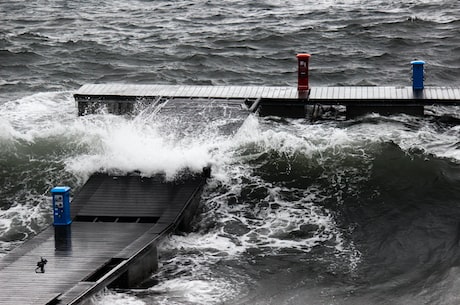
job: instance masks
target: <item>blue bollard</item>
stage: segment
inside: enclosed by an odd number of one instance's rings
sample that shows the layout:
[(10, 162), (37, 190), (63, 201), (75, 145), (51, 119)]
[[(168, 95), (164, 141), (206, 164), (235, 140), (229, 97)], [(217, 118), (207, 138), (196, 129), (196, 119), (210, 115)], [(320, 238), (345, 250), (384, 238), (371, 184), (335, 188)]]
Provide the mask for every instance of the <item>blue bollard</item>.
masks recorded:
[(425, 62), (420, 60), (416, 60), (411, 62), (412, 66), (412, 73), (413, 71), (412, 77), (413, 85), (412, 85), (414, 90), (420, 90), (424, 89), (424, 66)]
[(68, 225), (72, 222), (71, 218), (70, 207), (70, 187), (64, 186), (59, 187), (54, 187), (51, 191), (53, 199), (53, 203), (54, 225), (57, 226)]

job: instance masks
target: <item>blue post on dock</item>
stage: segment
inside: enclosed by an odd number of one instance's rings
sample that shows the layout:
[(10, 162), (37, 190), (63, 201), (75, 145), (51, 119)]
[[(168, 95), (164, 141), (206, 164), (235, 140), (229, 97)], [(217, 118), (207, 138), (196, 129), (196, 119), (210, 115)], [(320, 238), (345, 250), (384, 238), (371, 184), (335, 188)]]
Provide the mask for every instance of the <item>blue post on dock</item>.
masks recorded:
[(423, 90), (424, 88), (424, 66), (425, 62), (420, 60), (415, 60), (411, 62), (412, 66), (412, 73), (413, 89), (416, 90)]
[(70, 210), (70, 187), (64, 186), (60, 186), (58, 187), (54, 187), (51, 191), (53, 199), (53, 210), (54, 220), (53, 225), (58, 226), (68, 225), (72, 222)]

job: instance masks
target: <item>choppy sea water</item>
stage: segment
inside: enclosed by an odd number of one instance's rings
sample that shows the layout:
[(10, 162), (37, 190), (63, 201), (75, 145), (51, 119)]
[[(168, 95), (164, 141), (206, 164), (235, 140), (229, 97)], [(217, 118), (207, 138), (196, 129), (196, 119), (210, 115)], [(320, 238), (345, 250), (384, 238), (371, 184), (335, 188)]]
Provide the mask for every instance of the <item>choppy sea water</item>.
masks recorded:
[(140, 171), (147, 176), (163, 170), (171, 179), (184, 168), (197, 170), (210, 163), (214, 174), (205, 191), (191, 232), (174, 234), (160, 245), (160, 270), (146, 287), (125, 291), (105, 291), (94, 300), (94, 304), (459, 304), (460, 174), (459, 109), (436, 107), (426, 109), (424, 117), (370, 115), (353, 120), (325, 120), (316, 122), (256, 116), (242, 117), (230, 109), (197, 104), (182, 110), (158, 112), (148, 108), (127, 118), (102, 113), (78, 118), (72, 92), (86, 82), (237, 85), (296, 85), (296, 52), (312, 53), (310, 80), (312, 86), (345, 85), (410, 85), (410, 60), (421, 59), (427, 62), (426, 85), (458, 87), (460, 75), (460, 3), (456, 1), (331, 1), (49, 1), (1, 1), (0, 6), (0, 256), (51, 224), (50, 189), (57, 184), (68, 184), (77, 192), (91, 174), (99, 170)]

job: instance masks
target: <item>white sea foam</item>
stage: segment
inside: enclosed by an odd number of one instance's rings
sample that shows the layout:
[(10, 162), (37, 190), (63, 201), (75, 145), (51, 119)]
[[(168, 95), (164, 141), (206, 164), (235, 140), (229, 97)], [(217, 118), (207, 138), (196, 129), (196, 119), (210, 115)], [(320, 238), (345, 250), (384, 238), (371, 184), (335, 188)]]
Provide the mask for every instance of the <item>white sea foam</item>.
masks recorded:
[(210, 279), (190, 279), (179, 278), (175, 279), (171, 279), (149, 289), (149, 292), (157, 294), (155, 302), (159, 305), (172, 305), (193, 304), (199, 305), (218, 304), (226, 300), (229, 296), (234, 295), (235, 291), (234, 286), (224, 279), (208, 278)]
[(75, 105), (69, 93), (41, 93), (26, 97), (20, 100), (7, 103), (1, 106), (4, 119), (0, 123), (0, 139), (21, 140), (33, 143), (40, 139), (57, 139), (63, 150), (69, 151), (68, 155), (62, 155), (68, 171), (77, 175), (87, 177), (94, 172), (102, 170), (108, 171), (115, 170), (125, 172), (138, 171), (147, 176), (163, 171), (170, 178), (183, 169), (189, 169), (193, 171), (199, 171), (213, 161), (210, 152), (220, 145), (219, 141), (214, 141), (215, 136), (209, 127), (187, 137), (178, 138), (173, 134), (178, 131), (173, 128), (169, 133), (164, 130), (166, 120), (156, 117), (144, 117), (130, 118), (105, 114), (82, 117), (77, 117), (75, 111)]
[(76, 113), (70, 92), (49, 92), (45, 93), (39, 93), (0, 105), (2, 122), (6, 122), (4, 126), (0, 126), (9, 133), (10, 138), (33, 142), (35, 138), (45, 138), (54, 135), (60, 135), (65, 134), (67, 129), (69, 120), (73, 119)]
[[(428, 154), (443, 158), (447, 158), (460, 163), (460, 146), (459, 144), (460, 130), (456, 125), (441, 127), (437, 121), (432, 122), (415, 117), (401, 115), (399, 116), (393, 116), (391, 119), (383, 120), (379, 122), (356, 124), (346, 129), (346, 133), (352, 138), (357, 139), (363, 142), (373, 143), (384, 142), (392, 142), (398, 145), (402, 149), (406, 151), (414, 150), (421, 150)], [(449, 115), (456, 115), (456, 113), (449, 111)], [(441, 115), (444, 115), (441, 109)]]
[(98, 294), (97, 296), (92, 298), (92, 302), (93, 304), (102, 305), (143, 305), (147, 304), (144, 301), (140, 300), (134, 296), (129, 295), (124, 293), (115, 293), (108, 290), (104, 290), (104, 291)]
[(186, 168), (196, 171), (201, 170), (209, 161), (208, 147), (202, 143), (173, 142), (161, 134), (154, 122), (148, 122), (136, 123), (125, 118), (120, 117), (100, 116), (95, 120), (83, 118), (72, 126), (81, 133), (78, 135), (80, 144), (87, 147), (88, 153), (69, 158), (66, 163), (69, 171), (74, 172), (95, 172), (101, 170), (118, 170), (126, 172), (135, 171), (140, 171), (145, 175), (152, 175), (159, 172), (165, 172), (168, 177), (172, 177), (179, 171)]
[(15, 234), (15, 232), (27, 235), (22, 238), (26, 239), (28, 234), (37, 234), (48, 222), (46, 215), (50, 215), (51, 206), (49, 198), (46, 196), (42, 196), (29, 194), (20, 202), (14, 202), (11, 207), (5, 210), (0, 210), (0, 237), (4, 237), (9, 234)]
[[(349, 136), (346, 131), (333, 127), (309, 125), (294, 121), (286, 125), (278, 125), (274, 130), (255, 116), (249, 116), (234, 137), (212, 153), (215, 160), (219, 159), (218, 168), (219, 174), (210, 181), (208, 189), (204, 197), (205, 212), (200, 217), (203, 230), (185, 235), (172, 235), (161, 244), (160, 252), (171, 253), (172, 257), (163, 262), (158, 277), (161, 283), (149, 289), (155, 304), (216, 304), (229, 300), (246, 288), (243, 280), (239, 283), (229, 275), (225, 278), (209, 278), (210, 274), (217, 275), (213, 269), (224, 261), (244, 260), (245, 255), (252, 249), (258, 249), (261, 256), (281, 254), (284, 250), (292, 249), (307, 253), (317, 246), (327, 242), (334, 248), (337, 255), (347, 257), (351, 269), (359, 264), (360, 254), (349, 241), (344, 238), (331, 213), (326, 209), (321, 207), (321, 202), (327, 199), (315, 186), (306, 186), (304, 190), (276, 186), (253, 175), (253, 168), (248, 162), (259, 157), (261, 153), (271, 150), (290, 156), (300, 153), (308, 157), (318, 156), (329, 150), (338, 155), (344, 147), (354, 145), (357, 140)], [(262, 200), (269, 204), (258, 206), (257, 202), (244, 202), (236, 204), (229, 204), (229, 198), (239, 195), (248, 184), (268, 189), (267, 197)], [(296, 192), (302, 194), (296, 201), (284, 199), (283, 193)], [(310, 226), (310, 232), (293, 238), (289, 233), (301, 231), (304, 225)], [(249, 146), (256, 148), (248, 154), (245, 148)], [(232, 228), (231, 223), (236, 223), (238, 228)]]
[(5, 232), (9, 230), (13, 221), (10, 217), (9, 219), (10, 213), (3, 213), (1, 214), (0, 215), (0, 234), (2, 234), (3, 236), (4, 232)]
[[(258, 159), (260, 152), (271, 150), (290, 156), (299, 153), (308, 158), (321, 158), (322, 154), (330, 150), (332, 155), (338, 155), (348, 147), (354, 147), (358, 141), (339, 128), (315, 125), (307, 125), (302, 121), (293, 121), (293, 124), (273, 130), (269, 127), (260, 125), (259, 119), (255, 117), (249, 117), (235, 136), (233, 142), (233, 149), (226, 151), (236, 153), (227, 165), (223, 166), (227, 171), (226, 179), (219, 182), (226, 184), (227, 193), (211, 194), (206, 198), (206, 204), (210, 209), (209, 216), (224, 225), (215, 232), (211, 232), (198, 236), (188, 235), (193, 241), (189, 242), (190, 247), (199, 249), (202, 244), (206, 249), (213, 245), (213, 251), (225, 252), (230, 256), (240, 254), (252, 247), (263, 247), (275, 252), (287, 248), (294, 248), (304, 251), (309, 251), (316, 245), (327, 240), (335, 240), (337, 250), (349, 251), (336, 227), (335, 221), (328, 210), (321, 207), (321, 202), (327, 199), (315, 185), (307, 186), (303, 189), (295, 189), (274, 186), (268, 181), (264, 182), (258, 177), (253, 177), (252, 167), (239, 161), (247, 162), (252, 158)], [(243, 179), (247, 180), (256, 187), (262, 187), (268, 190), (267, 196), (263, 200), (271, 204), (276, 204), (276, 209), (266, 206), (253, 208), (250, 204), (228, 205), (228, 198), (240, 194), (244, 185)], [(248, 232), (238, 237), (238, 242), (232, 246), (231, 236), (225, 233), (225, 223), (237, 220)], [(283, 237), (283, 234), (300, 229), (305, 224), (316, 226), (317, 230), (311, 237), (298, 240)], [(239, 149), (249, 144), (256, 144), (256, 154), (244, 155), (238, 155)], [(283, 193), (298, 192), (302, 194), (299, 199), (295, 201), (283, 199)], [(244, 213), (254, 208), (254, 217), (247, 218)], [(361, 157), (362, 152), (350, 151)], [(177, 244), (188, 245), (184, 241)], [(223, 236), (229, 239), (225, 242)], [(328, 166), (334, 167), (334, 164)]]
[(2, 143), (4, 145), (15, 138), (15, 131), (13, 127), (11, 125), (9, 121), (5, 118), (1, 117), (1, 113), (0, 115), (0, 143)]

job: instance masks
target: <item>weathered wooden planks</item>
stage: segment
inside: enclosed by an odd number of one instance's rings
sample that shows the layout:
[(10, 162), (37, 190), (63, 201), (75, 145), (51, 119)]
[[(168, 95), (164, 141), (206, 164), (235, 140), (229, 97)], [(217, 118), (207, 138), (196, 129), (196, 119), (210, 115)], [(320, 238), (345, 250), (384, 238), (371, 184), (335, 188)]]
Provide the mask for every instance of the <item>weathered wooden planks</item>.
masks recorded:
[[(14, 262), (3, 267), (0, 271), (0, 304), (46, 304), (82, 281), (112, 257), (116, 255), (133, 241), (145, 233), (154, 224), (122, 223), (100, 223), (74, 222), (71, 226), (71, 231), (67, 240), (56, 241), (53, 227), (49, 227), (43, 234), (48, 237), (37, 246), (29, 249), (30, 251), (11, 252), (8, 256), (16, 256)], [(36, 264), (42, 256), (48, 261), (45, 267), (45, 273), (35, 273)], [(24, 247), (29, 248), (27, 242)]]
[[(197, 204), (206, 179), (199, 174), (180, 181), (164, 182), (160, 177), (146, 178), (134, 175), (126, 176), (110, 176), (102, 174), (97, 174), (92, 176), (72, 202), (73, 223), (69, 226), (50, 227), (12, 251), (0, 260), (0, 304), (78, 304), (114, 281), (118, 281), (124, 285), (137, 282), (150, 274), (156, 267), (156, 244), (159, 239), (183, 223), (187, 223)], [(35, 273), (36, 264), (41, 257), (46, 258), (45, 273)]]
[[(282, 87), (270, 86), (266, 87), (250, 86), (196, 86), (174, 85), (144, 85), (122, 84), (86, 84), (75, 92), (75, 99), (80, 100), (100, 97), (107, 98), (143, 98), (163, 97), (186, 98), (215, 98), (228, 99), (232, 98), (245, 99), (253, 99), (292, 100), (303, 99), (305, 95), (299, 92), (293, 87)], [(385, 87), (357, 86), (347, 87), (311, 87), (308, 103), (323, 103), (346, 104), (351, 102), (382, 101), (407, 101), (416, 100), (420, 103), (460, 103), (460, 88), (440, 87), (427, 87), (423, 90), (415, 91), (410, 87)]]

